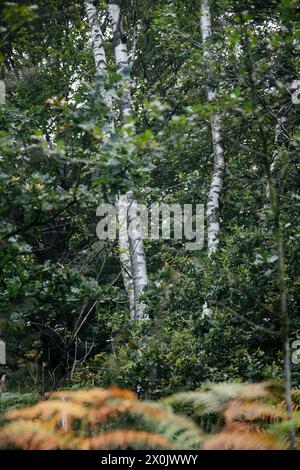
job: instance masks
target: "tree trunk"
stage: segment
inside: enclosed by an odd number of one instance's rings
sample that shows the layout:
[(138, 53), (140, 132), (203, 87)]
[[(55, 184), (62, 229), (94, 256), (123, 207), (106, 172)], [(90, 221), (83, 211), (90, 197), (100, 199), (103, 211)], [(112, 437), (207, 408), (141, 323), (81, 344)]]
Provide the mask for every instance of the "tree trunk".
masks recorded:
[(128, 232), (128, 199), (127, 194), (119, 196), (117, 204), (117, 208), (119, 224), (119, 229), (118, 244), (120, 261), (121, 267), (124, 286), (127, 293), (129, 304), (129, 310), (131, 318), (134, 319), (135, 317), (135, 296), (133, 279), (132, 264), (131, 259), (129, 239)]
[(131, 100), (130, 77), (130, 66), (125, 35), (123, 31), (122, 24), (121, 10), (118, 3), (113, 0), (109, 0), (108, 10), (113, 32), (113, 42), (117, 72), (123, 75), (123, 91), (121, 101), (121, 113), (123, 121), (125, 120), (126, 116), (133, 117), (133, 113)]
[[(97, 9), (90, 0), (86, 0), (85, 7), (86, 13), (90, 28), (93, 52), (96, 70), (99, 75), (104, 78), (107, 73), (107, 67), (106, 56), (104, 47), (103, 43), (104, 41), (98, 17), (98, 11)], [(105, 88), (102, 83), (100, 87), (100, 93), (103, 98), (105, 104), (111, 114), (112, 114), (112, 101), (111, 97), (106, 92)], [(110, 118), (108, 123), (104, 127), (104, 136), (107, 137), (114, 129), (114, 122), (112, 118)]]
[(105, 51), (103, 45), (103, 37), (98, 17), (98, 12), (96, 7), (94, 6), (92, 1), (86, 0), (85, 4), (85, 8), (90, 28), (92, 43), (93, 52), (94, 56), (96, 70), (104, 75), (107, 73), (107, 68)]
[[(208, 257), (215, 253), (218, 247), (220, 226), (220, 204), (225, 172), (225, 165), (222, 140), (221, 118), (218, 112), (214, 112), (210, 118), (213, 149), (213, 174), (208, 195), (207, 210), (207, 228), (208, 250)], [(207, 44), (212, 34), (211, 21), (211, 17), (209, 0), (202, 0), (201, 5), (201, 32), (203, 48), (203, 56), (205, 60), (207, 73), (206, 86), (208, 102), (213, 101), (216, 97), (216, 90), (208, 83), (213, 83), (212, 73), (210, 71), (210, 63), (212, 59), (211, 53)], [(210, 316), (211, 310), (205, 301), (203, 308), (203, 315)]]
[[(286, 116), (282, 116), (278, 118), (278, 121), (275, 130), (275, 149), (273, 153), (273, 156), (270, 168), (271, 173), (272, 177), (274, 173), (276, 168), (277, 163), (280, 157), (280, 151), (276, 146), (280, 145), (283, 139), (284, 129), (284, 125), (287, 120)], [(266, 196), (267, 202), (266, 200), (265, 208), (270, 208), (270, 186), (268, 181), (267, 180), (266, 189)]]
[[(219, 240), (220, 222), (220, 207), (221, 195), (223, 186), (225, 169), (225, 165), (222, 138), (221, 119), (218, 112), (214, 112), (211, 117), (211, 127), (213, 148), (214, 164), (213, 175), (208, 196), (207, 211), (208, 239), (208, 256), (210, 256), (216, 252)], [(212, 59), (211, 54), (207, 46), (207, 42), (210, 38), (212, 33), (211, 28), (211, 18), (209, 0), (202, 0), (201, 7), (201, 30), (204, 53), (204, 57), (207, 61), (207, 65), (208, 75), (211, 75), (209, 68), (209, 63)], [(216, 91), (207, 84), (212, 81), (210, 76), (206, 84), (208, 101), (211, 102), (216, 98)]]
[[(129, 275), (133, 281), (134, 303), (133, 310), (131, 307), (131, 318), (135, 320), (139, 320), (147, 318), (145, 311), (145, 305), (141, 298), (144, 289), (148, 282), (146, 263), (143, 240), (141, 234), (139, 216), (137, 210), (137, 203), (134, 199), (133, 194), (130, 190), (126, 195), (127, 200), (128, 220), (127, 228), (134, 227), (131, 231), (128, 238), (124, 237), (120, 250), (127, 254), (122, 258), (125, 264), (122, 268), (123, 272), (127, 272), (127, 268), (131, 263), (131, 268)], [(123, 91), (121, 101), (121, 115), (123, 123), (126, 122), (126, 117), (133, 117), (130, 83), (130, 67), (125, 35), (122, 28), (122, 22), (120, 6), (113, 0), (109, 0), (109, 4), (108, 9), (113, 31), (113, 40), (115, 55), (116, 66), (117, 70), (122, 76)], [(124, 284), (129, 281), (124, 279)], [(130, 255), (130, 260), (128, 257), (128, 252)]]
[(3, 374), (0, 380), (0, 399), (1, 397), (1, 396), (4, 390), (6, 376), (7, 375)]
[[(281, 211), (279, 194), (277, 194), (272, 175), (272, 160), (269, 154), (268, 144), (268, 140), (258, 106), (259, 99), (256, 86), (255, 72), (250, 50), (247, 28), (243, 22), (243, 45), (246, 56), (246, 67), (251, 90), (253, 109), (253, 114), (258, 124), (259, 133), (263, 151), (260, 155), (262, 155), (266, 173), (270, 202), (270, 208), (273, 214), (274, 226), (274, 237), (276, 245), (278, 260), (278, 270), (279, 286), (280, 308), (281, 331), (283, 350), (283, 362), (285, 391), (285, 404), (288, 421), (292, 421), (293, 415), (291, 372), (290, 345), (289, 336), (289, 313), (287, 293), (285, 259)], [(290, 443), (292, 449), (297, 449), (297, 440), (294, 425), (289, 428)], [(275, 130), (275, 142), (279, 132)], [(273, 163), (274, 161), (274, 152), (273, 154)]]
[[(129, 244), (127, 230), (127, 216), (128, 204), (126, 204), (126, 216), (125, 221), (122, 212), (124, 204), (124, 200), (121, 207), (119, 197), (117, 200), (117, 208), (119, 217), (122, 221), (120, 228), (118, 243), (119, 245), (119, 254), (123, 280), (124, 285), (129, 301), (129, 308), (131, 317), (134, 317), (134, 289), (130, 255)], [(93, 5), (92, 1), (87, 0), (85, 3), (85, 7), (91, 33), (92, 45), (96, 70), (103, 78), (107, 73), (107, 67), (106, 56), (103, 44), (103, 37), (98, 18), (98, 13), (97, 8)], [(108, 97), (103, 86), (100, 91), (109, 110), (112, 112), (112, 102), (111, 97)], [(114, 128), (114, 122), (112, 118), (104, 130), (105, 139), (110, 133)]]
[(140, 219), (137, 208), (137, 203), (133, 196), (133, 192), (128, 192), (127, 195), (129, 205), (128, 220), (130, 231), (130, 249), (132, 265), (134, 292), (134, 320), (140, 320), (148, 318), (145, 312), (145, 304), (141, 299), (144, 290), (148, 283), (147, 270), (143, 241), (141, 231)]

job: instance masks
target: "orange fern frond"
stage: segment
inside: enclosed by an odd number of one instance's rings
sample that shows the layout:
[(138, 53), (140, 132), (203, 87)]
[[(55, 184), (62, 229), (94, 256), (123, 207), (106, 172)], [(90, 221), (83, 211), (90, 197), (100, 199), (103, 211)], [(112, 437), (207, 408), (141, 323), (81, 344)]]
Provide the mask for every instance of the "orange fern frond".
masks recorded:
[[(300, 411), (300, 403), (294, 403), (296, 402), (292, 403), (292, 409), (295, 413), (296, 412)], [(286, 405), (285, 401), (281, 401), (278, 405), (278, 407), (282, 409), (283, 410), (285, 410), (286, 406)]]
[(5, 449), (34, 450), (50, 450), (61, 449), (67, 447), (67, 442), (63, 440), (63, 438), (55, 434), (40, 423), (27, 421), (17, 421), (8, 424), (1, 429), (0, 434), (0, 448)]
[(225, 425), (222, 431), (223, 432), (231, 433), (236, 432), (259, 432), (261, 429), (260, 425), (247, 422), (238, 421), (234, 421), (234, 422)]
[(89, 422), (92, 424), (99, 424), (103, 423), (106, 419), (117, 416), (119, 414), (125, 414), (138, 415), (146, 417), (151, 420), (154, 420), (166, 418), (169, 413), (169, 411), (157, 405), (152, 403), (130, 400), (129, 401), (123, 400), (114, 400), (111, 402), (103, 405), (102, 407), (90, 410), (89, 415)]
[(112, 418), (118, 415), (119, 414), (125, 413), (129, 411), (129, 407), (125, 404), (121, 402), (122, 403), (117, 403), (109, 405), (105, 403), (102, 407), (90, 410), (88, 419), (90, 424), (94, 425), (104, 423), (107, 419)]
[(293, 399), (297, 401), (297, 402), (300, 401), (300, 389), (293, 389), (292, 391), (292, 395)]
[(51, 398), (57, 398), (64, 399), (72, 401), (76, 403), (84, 403), (89, 404), (98, 405), (109, 399), (116, 398), (130, 400), (137, 400), (136, 395), (132, 391), (115, 387), (112, 387), (106, 390), (99, 388), (94, 389), (90, 390), (68, 391), (62, 391), (49, 393), (48, 396)]
[(67, 415), (71, 419), (81, 419), (88, 413), (85, 407), (76, 403), (66, 402), (59, 400), (46, 400), (48, 401), (41, 402), (37, 404), (32, 407), (21, 409), (9, 412), (5, 415), (5, 418), (11, 420), (18, 420), (22, 419), (29, 420), (36, 419), (47, 420), (54, 417), (57, 422)]
[(47, 396), (51, 399), (62, 399), (66, 401), (70, 401), (74, 403), (87, 404), (100, 405), (108, 398), (109, 394), (107, 390), (99, 389), (94, 389), (92, 390), (66, 391), (50, 392)]
[(262, 420), (266, 422), (273, 422), (278, 421), (286, 418), (286, 413), (280, 408), (268, 403), (264, 403), (256, 401), (247, 402), (243, 402), (239, 400), (235, 400), (230, 402), (228, 406), (223, 415), (224, 416), (226, 425), (230, 425), (233, 421), (249, 421)]
[[(294, 404), (292, 420), (287, 420), (282, 385), (274, 383), (252, 384), (208, 384), (198, 391), (177, 394), (158, 402), (138, 400), (135, 394), (130, 391), (113, 387), (107, 390), (101, 389), (56, 392), (48, 395), (49, 399), (31, 407), (8, 412), (5, 417), (9, 422), (0, 429), (0, 448), (33, 449), (111, 449), (135, 447), (153, 448), (173, 448), (185, 450), (202, 448), (207, 449), (286, 449), (289, 445), (289, 432), (291, 428), (300, 429), (299, 391), (293, 391)], [(214, 420), (217, 413), (224, 421), (224, 427), (218, 434), (207, 437), (197, 423), (182, 412), (182, 408), (187, 406), (199, 416), (213, 414)], [(131, 426), (136, 429), (123, 429), (124, 421), (122, 415), (130, 418)], [(103, 424), (107, 425), (107, 432), (102, 434)]]
[(108, 390), (109, 393), (112, 398), (117, 398), (129, 400), (137, 400), (137, 398), (136, 394), (129, 390), (125, 389), (121, 389), (117, 387), (110, 387)]
[(253, 432), (222, 432), (210, 438), (204, 443), (203, 449), (206, 450), (278, 450), (283, 449), (283, 444), (279, 441), (273, 437), (265, 433)]
[(129, 447), (138, 447), (145, 446), (152, 448), (163, 448), (172, 449), (173, 447), (172, 443), (166, 438), (156, 434), (148, 432), (124, 429), (105, 433), (91, 438), (86, 439), (77, 447), (81, 450), (102, 450), (121, 449), (125, 449)]
[(175, 414), (172, 409), (150, 401), (138, 401), (114, 400), (100, 408), (91, 410), (88, 417), (90, 424), (94, 425), (101, 424), (109, 418), (114, 418), (123, 413), (128, 414), (132, 417), (142, 419), (148, 430), (154, 429), (156, 433), (161, 434), (175, 442), (177, 447), (181, 449), (198, 448), (200, 447), (204, 437), (202, 429), (192, 420), (184, 416)]

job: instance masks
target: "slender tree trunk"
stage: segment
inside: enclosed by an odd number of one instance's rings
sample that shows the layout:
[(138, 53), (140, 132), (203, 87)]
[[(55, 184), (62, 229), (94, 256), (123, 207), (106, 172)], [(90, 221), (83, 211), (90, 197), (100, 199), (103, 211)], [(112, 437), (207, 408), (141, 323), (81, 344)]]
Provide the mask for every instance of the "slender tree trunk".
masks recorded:
[[(281, 116), (278, 120), (275, 130), (275, 149), (273, 153), (273, 156), (270, 168), (271, 173), (272, 177), (274, 173), (276, 168), (277, 163), (280, 157), (280, 152), (276, 146), (278, 146), (282, 140), (282, 137), (284, 133), (284, 125), (287, 119), (285, 116)], [(270, 207), (270, 188), (269, 183), (267, 180), (266, 189), (266, 197), (267, 201), (265, 207), (266, 208)]]
[(132, 266), (131, 260), (129, 239), (128, 232), (128, 206), (129, 206), (127, 194), (118, 197), (117, 208), (119, 224), (119, 229), (118, 244), (120, 261), (121, 267), (124, 286), (127, 293), (129, 304), (129, 310), (131, 318), (134, 319), (135, 315), (135, 295), (133, 279)]
[[(283, 242), (282, 224), (281, 219), (280, 203), (274, 185), (269, 160), (266, 153), (265, 163), (268, 181), (268, 185), (270, 193), (270, 201), (274, 219), (274, 236), (277, 248), (278, 262), (278, 268), (279, 286), (281, 327), (283, 350), (283, 361), (285, 390), (285, 402), (288, 420), (292, 420), (293, 409), (292, 402), (291, 366), (290, 361), (289, 323), (289, 316), (287, 296), (285, 258)], [(294, 428), (291, 426), (290, 433), (291, 449), (297, 449), (297, 444), (296, 437)], [(265, 151), (267, 153), (267, 145), (264, 145)]]
[[(210, 256), (216, 252), (218, 246), (220, 226), (220, 207), (221, 195), (223, 186), (225, 169), (225, 165), (222, 138), (221, 119), (218, 112), (214, 112), (211, 117), (211, 126), (213, 149), (214, 162), (213, 175), (208, 196), (207, 211), (208, 237), (208, 255)], [(207, 95), (209, 103), (216, 98), (216, 90), (208, 84), (213, 82), (211, 74), (209, 70), (209, 64), (212, 58), (207, 45), (212, 33), (210, 7), (209, 0), (202, 0), (201, 5), (201, 30), (203, 47), (204, 51), (203, 53), (207, 63), (208, 76), (207, 85)]]
[[(125, 289), (129, 300), (129, 308), (131, 316), (134, 317), (134, 289), (132, 272), (130, 254), (128, 237), (127, 232), (127, 214), (125, 221), (122, 213), (123, 203), (120, 207), (120, 202), (118, 197), (117, 202), (117, 208), (119, 216), (119, 219), (122, 219), (121, 225), (119, 231), (122, 236), (119, 236), (118, 240), (119, 248), (119, 254), (123, 280)], [(105, 50), (103, 43), (104, 41), (98, 17), (98, 13), (97, 9), (90, 0), (86, 0), (85, 5), (86, 12), (90, 28), (93, 52), (96, 70), (103, 78), (107, 73), (107, 66)], [(104, 99), (106, 105), (111, 112), (113, 107), (111, 97), (107, 96), (105, 89), (101, 87), (100, 92)], [(105, 138), (107, 138), (114, 128), (114, 122), (112, 118), (106, 127), (105, 125), (104, 132)], [(126, 212), (128, 209), (128, 205), (126, 205)]]
[(94, 57), (96, 70), (104, 75), (107, 73), (107, 68), (106, 57), (104, 48), (103, 43), (103, 36), (100, 25), (98, 17), (98, 11), (91, 0), (85, 0), (85, 8), (90, 28), (92, 43)]
[[(208, 251), (208, 257), (211, 257), (217, 250), (219, 240), (220, 222), (220, 206), (225, 170), (225, 165), (222, 138), (221, 118), (218, 112), (214, 112), (211, 116), (210, 120), (212, 137), (213, 151), (213, 174), (208, 195), (207, 208), (207, 229)], [(213, 86), (213, 75), (210, 70), (210, 65), (212, 60), (212, 56), (210, 52), (208, 43), (212, 33), (210, 6), (209, 0), (202, 0), (201, 5), (201, 31), (204, 61), (207, 68), (206, 86), (208, 102), (212, 102), (216, 98), (217, 94)], [(203, 315), (208, 316), (211, 314), (211, 310), (205, 301), (203, 308)]]
[[(277, 194), (273, 180), (272, 169), (272, 161), (269, 152), (267, 135), (259, 111), (259, 98), (256, 87), (255, 71), (252, 60), (247, 28), (243, 19), (243, 45), (245, 53), (245, 60), (251, 91), (253, 106), (253, 113), (257, 123), (263, 152), (261, 152), (265, 169), (267, 180), (270, 202), (270, 208), (272, 212), (274, 221), (274, 237), (276, 245), (278, 260), (278, 270), (279, 288), (280, 308), (281, 330), (283, 353), (283, 366), (285, 390), (285, 404), (288, 422), (292, 420), (293, 413), (292, 398), (291, 369), (290, 351), (289, 330), (289, 314), (286, 281), (286, 273), (281, 212), (279, 195)], [(294, 426), (291, 426), (289, 433), (291, 448), (296, 450), (297, 446), (297, 441)]]
[(3, 374), (0, 380), (0, 399), (1, 397), (1, 396), (4, 390), (6, 376), (7, 375)]
[(117, 72), (123, 75), (123, 91), (121, 101), (121, 113), (123, 122), (126, 116), (133, 117), (133, 113), (131, 100), (130, 71), (131, 68), (129, 59), (126, 41), (126, 37), (123, 31), (121, 12), (119, 3), (113, 0), (109, 0), (108, 9), (113, 31), (113, 42)]
[(146, 306), (142, 299), (143, 292), (148, 283), (147, 268), (143, 241), (141, 233), (140, 218), (138, 213), (137, 202), (134, 198), (132, 192), (128, 192), (127, 194), (129, 206), (128, 219), (129, 227), (131, 227), (130, 248), (132, 266), (134, 289), (134, 294), (135, 304), (134, 319), (138, 320), (147, 319), (147, 316), (145, 312)]
[[(271, 163), (266, 157), (267, 175), (267, 191), (268, 207), (272, 210), (274, 218), (274, 231), (277, 248), (278, 260), (279, 287), (280, 295), (280, 304), (282, 327), (283, 355), (283, 363), (285, 387), (285, 394), (286, 408), (289, 420), (292, 420), (292, 393), (290, 359), (289, 328), (289, 319), (285, 275), (285, 259), (283, 243), (282, 225), (280, 218), (280, 207), (278, 197), (276, 193), (273, 176), (280, 153), (276, 147), (279, 143), (283, 132), (283, 127), (286, 117), (280, 117), (275, 130), (275, 149)], [(291, 447), (295, 449), (297, 445), (293, 428), (290, 432)], [(267, 145), (265, 145), (265, 151), (267, 151)]]
[[(130, 260), (127, 254), (126, 267), (122, 269), (126, 271), (130, 261), (131, 266), (131, 270), (129, 274), (133, 282), (134, 300), (134, 307), (131, 311), (131, 318), (135, 320), (139, 320), (147, 318), (145, 311), (145, 305), (141, 298), (145, 287), (148, 282), (146, 263), (143, 240), (141, 234), (139, 216), (137, 212), (137, 203), (134, 199), (132, 191), (126, 193), (128, 213), (128, 226), (135, 227), (130, 232), (128, 239), (128, 246), (124, 238), (122, 247), (123, 251), (130, 254)], [(133, 112), (131, 99), (130, 66), (125, 36), (123, 31), (122, 24), (121, 12), (119, 4), (113, 0), (109, 0), (108, 9), (113, 31), (113, 41), (115, 54), (115, 58), (117, 71), (123, 75), (122, 79), (123, 91), (121, 101), (121, 113), (122, 121), (126, 123), (126, 117), (133, 117)]]
[[(106, 56), (104, 47), (103, 43), (104, 41), (102, 32), (98, 17), (98, 11), (91, 0), (85, 0), (85, 8), (87, 17), (89, 24), (91, 36), (94, 59), (95, 63), (96, 71), (100, 76), (104, 78), (107, 73), (107, 67)], [(108, 95), (103, 85), (101, 85), (100, 92), (103, 98), (104, 102), (111, 114), (112, 114), (112, 108), (113, 108), (111, 96)], [(104, 127), (104, 136), (108, 137), (110, 133), (114, 130), (114, 122), (112, 118), (110, 118), (108, 123)]]

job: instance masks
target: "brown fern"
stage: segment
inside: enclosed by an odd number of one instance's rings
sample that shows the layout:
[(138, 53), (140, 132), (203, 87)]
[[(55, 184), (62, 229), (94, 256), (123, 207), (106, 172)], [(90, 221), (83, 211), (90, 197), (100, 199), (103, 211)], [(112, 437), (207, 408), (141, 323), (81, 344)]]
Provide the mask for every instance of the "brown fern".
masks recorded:
[(204, 444), (203, 449), (206, 450), (278, 450), (283, 448), (282, 443), (266, 433), (256, 432), (243, 432), (237, 431), (235, 432), (223, 432), (215, 435), (207, 440)]
[(55, 434), (52, 429), (50, 429), (38, 422), (24, 421), (16, 421), (6, 425), (1, 431), (0, 436), (0, 448), (9, 449), (36, 450), (54, 450), (68, 447), (67, 440), (65, 441), (62, 437)]
[(78, 448), (82, 450), (98, 450), (125, 449), (129, 447), (139, 447), (143, 445), (152, 448), (157, 448), (170, 449), (174, 448), (171, 442), (166, 438), (153, 433), (125, 429), (127, 430), (118, 430), (101, 434), (97, 436), (85, 439), (79, 444)]
[(244, 402), (240, 400), (233, 400), (228, 406), (223, 415), (227, 426), (231, 425), (235, 421), (253, 421), (260, 420), (266, 423), (279, 421), (281, 419), (286, 419), (286, 414), (284, 410), (277, 406), (268, 403), (258, 402), (259, 401)]
[[(7, 422), (0, 430), (0, 448), (33, 449), (110, 449), (141, 448), (212, 449), (255, 449), (259, 450), (288, 448), (288, 434), (291, 426), (300, 430), (300, 390), (293, 391), (294, 409), (292, 420), (287, 420), (281, 384), (272, 383), (252, 384), (235, 384), (208, 384), (198, 391), (178, 394), (158, 402), (140, 401), (133, 392), (113, 387), (107, 390), (99, 389), (56, 392), (48, 395), (48, 399), (29, 408), (8, 412), (5, 417)], [(207, 436), (195, 421), (175, 411), (178, 405), (186, 407), (199, 417), (210, 415), (219, 417), (214, 431), (212, 428)], [(123, 427), (130, 417), (130, 430)], [(217, 423), (223, 423), (221, 428)]]

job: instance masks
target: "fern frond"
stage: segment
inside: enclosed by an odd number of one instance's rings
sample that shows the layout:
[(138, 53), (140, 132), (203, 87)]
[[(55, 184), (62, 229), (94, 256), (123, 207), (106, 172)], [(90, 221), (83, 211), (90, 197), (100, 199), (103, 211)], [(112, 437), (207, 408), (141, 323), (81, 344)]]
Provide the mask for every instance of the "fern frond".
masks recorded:
[(134, 418), (138, 417), (144, 421), (148, 428), (153, 429), (155, 433), (164, 435), (171, 441), (176, 442), (176, 446), (183, 448), (191, 448), (195, 446), (199, 447), (203, 440), (204, 436), (202, 431), (191, 419), (181, 416), (175, 414), (171, 409), (155, 403), (146, 401), (118, 401), (114, 400), (100, 408), (91, 410), (89, 414), (89, 421), (92, 425), (104, 423), (108, 418), (115, 417), (120, 414), (127, 414)]
[(97, 388), (90, 390), (69, 391), (65, 391), (53, 392), (48, 394), (49, 398), (57, 398), (69, 400), (76, 403), (84, 403), (89, 404), (98, 405), (109, 399), (116, 398), (130, 400), (137, 400), (136, 395), (132, 391), (115, 387), (112, 387), (106, 390), (101, 388)]
[[(292, 409), (295, 413), (296, 412), (300, 411), (300, 403), (294, 403), (296, 402), (292, 403)], [(285, 401), (281, 401), (278, 405), (278, 407), (280, 407), (283, 411), (286, 407)]]
[(284, 420), (278, 423), (273, 424), (272, 426), (268, 427), (268, 432), (273, 434), (274, 435), (281, 435), (285, 434), (287, 435), (290, 431), (292, 429), (297, 430), (295, 431), (300, 430), (300, 413), (296, 412), (297, 413), (294, 413), (291, 420)]
[(259, 397), (267, 397), (270, 393), (267, 388), (268, 383), (256, 384), (243, 384), (235, 383), (229, 384), (223, 383), (221, 384), (206, 384), (201, 390), (193, 392), (184, 392), (173, 395), (161, 401), (176, 408), (176, 406), (181, 405), (190, 406), (196, 414), (201, 415), (209, 413), (218, 413), (222, 411), (230, 401), (238, 397), (245, 399), (256, 399)]
[(210, 438), (204, 443), (204, 450), (278, 450), (282, 449), (282, 443), (266, 433), (252, 432), (222, 432)]
[(1, 429), (0, 436), (0, 448), (3, 449), (36, 450), (52, 450), (66, 448), (68, 445), (66, 440), (64, 440), (62, 436), (59, 436), (39, 422), (23, 421), (16, 421), (6, 425)]
[(59, 422), (62, 418), (66, 416), (72, 420), (75, 419), (81, 419), (86, 416), (87, 412), (86, 408), (82, 405), (75, 403), (68, 402), (64, 402), (60, 400), (46, 400), (48, 401), (41, 402), (29, 408), (19, 409), (14, 411), (8, 412), (5, 416), (6, 419), (13, 420), (31, 420), (35, 419), (48, 420), (55, 417), (56, 421)]
[(232, 400), (229, 404), (223, 415), (225, 420), (225, 424), (229, 425), (235, 421), (250, 421), (261, 420), (265, 422), (273, 422), (278, 421), (281, 419), (286, 419), (286, 413), (280, 408), (268, 403), (263, 403), (255, 401), (248, 402), (244, 402), (239, 400)]
[[(146, 446), (146, 448), (174, 448), (182, 450), (195, 449), (285, 449), (289, 447), (289, 433), (291, 429), (300, 430), (299, 393), (293, 393), (294, 403), (293, 420), (287, 420), (284, 402), (282, 400), (283, 392), (282, 385), (274, 383), (252, 384), (207, 384), (200, 391), (176, 394), (159, 402), (138, 400), (135, 394), (130, 391), (112, 387), (108, 390), (98, 389), (83, 391), (72, 391), (56, 392), (49, 395), (49, 400), (37, 404), (29, 408), (15, 410), (6, 414), (5, 419), (9, 421), (0, 431), (0, 448), (33, 449), (108, 449)], [(219, 433), (208, 438), (195, 421), (184, 415), (176, 413), (176, 409), (187, 406), (200, 416), (212, 414), (213, 422), (216, 422), (216, 413), (225, 425)], [(116, 428), (121, 422), (124, 426), (124, 416), (129, 418), (135, 429)], [(109, 431), (103, 433), (103, 424)]]
[(105, 433), (99, 435), (91, 438), (85, 439), (81, 442), (78, 448), (82, 450), (101, 450), (124, 449), (131, 447), (135, 448), (147, 446), (147, 448), (155, 448), (170, 449), (174, 448), (173, 444), (166, 438), (153, 433), (148, 432), (123, 429), (125, 430), (118, 430)]
[(273, 382), (259, 382), (261, 383), (244, 384), (240, 391), (239, 391), (237, 395), (240, 399), (249, 400), (256, 400), (264, 398), (271, 398), (273, 394), (278, 392), (278, 388), (280, 384)]
[(161, 419), (166, 415), (166, 411), (159, 407), (155, 405), (148, 405), (144, 402), (135, 401), (131, 400), (113, 400), (103, 404), (103, 406), (98, 408), (92, 409), (89, 414), (89, 422), (92, 424), (100, 424), (104, 422), (109, 418), (117, 416), (119, 414), (125, 414), (145, 416), (147, 415), (149, 419)]

